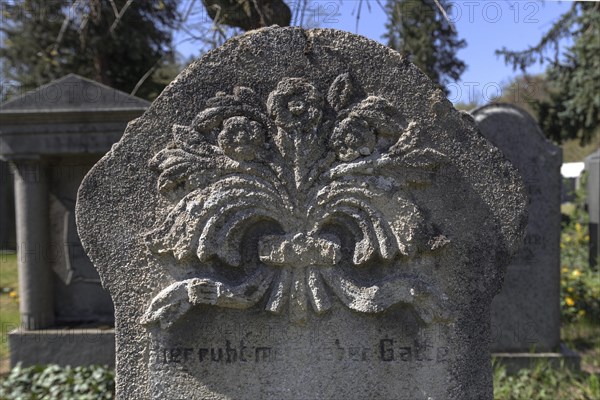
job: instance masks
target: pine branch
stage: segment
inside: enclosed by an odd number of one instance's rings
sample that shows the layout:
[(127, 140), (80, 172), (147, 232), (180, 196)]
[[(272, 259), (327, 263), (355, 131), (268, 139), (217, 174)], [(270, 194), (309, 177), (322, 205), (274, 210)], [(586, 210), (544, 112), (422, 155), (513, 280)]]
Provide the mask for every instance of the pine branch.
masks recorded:
[(503, 56), (506, 64), (512, 64), (514, 70), (519, 69), (525, 73), (526, 68), (539, 61), (544, 62), (544, 52), (552, 45), (556, 47), (555, 58), (555, 64), (558, 64), (558, 42), (563, 38), (572, 35), (571, 29), (577, 16), (577, 9), (579, 6), (578, 2), (575, 2), (566, 13), (562, 15), (559, 19), (546, 34), (537, 45), (531, 46), (525, 50), (517, 51), (512, 51), (504, 47), (500, 50), (496, 50), (495, 53), (498, 56)]

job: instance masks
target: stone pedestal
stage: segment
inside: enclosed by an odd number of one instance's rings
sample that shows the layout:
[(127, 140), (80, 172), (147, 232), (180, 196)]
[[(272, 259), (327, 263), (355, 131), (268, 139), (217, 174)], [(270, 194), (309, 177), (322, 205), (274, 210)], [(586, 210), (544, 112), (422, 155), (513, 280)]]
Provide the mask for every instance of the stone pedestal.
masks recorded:
[(528, 353), (522, 352), (500, 353), (493, 353), (492, 356), (495, 362), (504, 366), (509, 374), (517, 374), (520, 369), (532, 369), (541, 361), (549, 363), (552, 367), (557, 368), (566, 367), (576, 372), (580, 370), (581, 358), (578, 353), (561, 344), (557, 352), (534, 352)]
[(23, 366), (45, 364), (57, 364), (62, 366), (97, 365), (106, 365), (114, 368), (115, 360), (115, 349), (114, 330), (108, 328), (102, 329), (98, 328), (76, 329), (55, 329), (33, 330), (18, 328), (8, 333), (8, 339), (10, 350), (10, 364), (13, 366), (20, 362)]

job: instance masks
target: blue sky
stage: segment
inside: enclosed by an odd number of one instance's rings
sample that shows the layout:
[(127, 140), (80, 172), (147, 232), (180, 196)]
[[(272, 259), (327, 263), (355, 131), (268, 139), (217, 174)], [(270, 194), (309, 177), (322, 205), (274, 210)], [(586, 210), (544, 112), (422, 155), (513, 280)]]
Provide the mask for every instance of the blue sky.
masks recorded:
[[(570, 6), (571, 1), (543, 1), (529, 0), (519, 1), (497, 0), (457, 0), (448, 2), (454, 5), (450, 17), (455, 24), (459, 37), (466, 39), (467, 46), (458, 53), (459, 58), (466, 62), (468, 69), (463, 73), (461, 81), (449, 86), (451, 92), (449, 99), (455, 103), (476, 101), (483, 103), (498, 94), (501, 87), (517, 74), (498, 57), (494, 54), (495, 50), (504, 47), (515, 50), (536, 44), (562, 13), (566, 12)], [(357, 33), (383, 43), (387, 16), (375, 0), (370, 0), (370, 10), (364, 2), (357, 30), (356, 18), (359, 0), (317, 0), (308, 2), (309, 6), (304, 20), (307, 25), (339, 29)], [(193, 53), (191, 45), (177, 47), (185, 57)], [(546, 67), (537, 65), (527, 71), (531, 73), (542, 72)], [(286, 0), (289, 5), (293, 2)]]
[[(458, 55), (467, 65), (467, 70), (463, 73), (461, 81), (449, 86), (451, 92), (449, 99), (455, 103), (476, 100), (483, 103), (496, 95), (504, 84), (517, 74), (512, 68), (504, 63), (503, 59), (495, 55), (494, 51), (503, 47), (516, 50), (537, 44), (543, 35), (552, 25), (571, 5), (569, 1), (488, 1), (460, 0), (450, 2), (454, 9), (449, 16), (454, 23), (459, 36), (467, 41), (467, 47), (459, 51)], [(358, 33), (380, 42), (386, 43), (382, 37), (385, 31), (386, 15), (379, 5), (372, 1), (371, 12), (363, 8), (358, 28)], [(356, 12), (358, 1), (345, 0), (340, 4), (338, 22), (334, 24), (319, 24), (323, 27), (329, 27), (356, 32)], [(532, 73), (544, 72), (545, 66), (535, 65), (527, 72)]]

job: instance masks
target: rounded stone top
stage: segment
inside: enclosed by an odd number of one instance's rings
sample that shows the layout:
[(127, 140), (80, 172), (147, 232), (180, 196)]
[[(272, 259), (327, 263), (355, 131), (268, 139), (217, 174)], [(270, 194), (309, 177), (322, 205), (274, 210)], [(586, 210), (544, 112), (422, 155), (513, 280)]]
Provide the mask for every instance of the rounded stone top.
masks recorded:
[(555, 145), (545, 136), (537, 122), (532, 115), (522, 108), (513, 104), (505, 103), (494, 103), (479, 107), (471, 111), (473, 117), (482, 131), (487, 132), (487, 138), (502, 148), (504, 143), (512, 143), (512, 147), (521, 151), (536, 152), (538, 153), (543, 152), (552, 159), (553, 163), (560, 165), (562, 162), (562, 156), (561, 149)]
[[(201, 199), (189, 196), (214, 184), (210, 177), (221, 179), (232, 174), (256, 174), (280, 189), (281, 201), (273, 201), (273, 209), (264, 210), (279, 228), (290, 234), (320, 230), (318, 222), (306, 222), (308, 209), (334, 206), (318, 197), (335, 185), (373, 186), (373, 198), (405, 199), (433, 219), (436, 229), (390, 223), (385, 235), (396, 237), (388, 249), (385, 240), (355, 251), (354, 258), (357, 263), (371, 259), (371, 249), (382, 258), (411, 253), (421, 246), (405, 238), (412, 228), (454, 235), (456, 243), (470, 248), (485, 247), (496, 257), (512, 253), (517, 248), (524, 223), (524, 196), (518, 175), (502, 155), (479, 134), (472, 117), (456, 111), (442, 93), (425, 75), (397, 52), (360, 36), (335, 30), (270, 27), (236, 37), (189, 66), (164, 91), (143, 116), (130, 123), (121, 141), (94, 167), (81, 186), (78, 202), (78, 226), (83, 243), (110, 288), (115, 275), (104, 272), (115, 267), (107, 259), (126, 263), (147, 254), (170, 253), (180, 260), (195, 254), (202, 260), (214, 253), (228, 264), (238, 264), (240, 255), (231, 250), (212, 250), (191, 228), (202, 230), (203, 224), (184, 227), (168, 221), (176, 210), (187, 210), (187, 216), (197, 222), (200, 211), (189, 212)], [(455, 218), (461, 202), (474, 202), (469, 222), (457, 230), (443, 219)], [(379, 216), (393, 220), (398, 208), (383, 209)], [(494, 236), (495, 245), (477, 243), (486, 235)], [(270, 176), (261, 169), (269, 165)], [(423, 236), (425, 243), (433, 238)]]

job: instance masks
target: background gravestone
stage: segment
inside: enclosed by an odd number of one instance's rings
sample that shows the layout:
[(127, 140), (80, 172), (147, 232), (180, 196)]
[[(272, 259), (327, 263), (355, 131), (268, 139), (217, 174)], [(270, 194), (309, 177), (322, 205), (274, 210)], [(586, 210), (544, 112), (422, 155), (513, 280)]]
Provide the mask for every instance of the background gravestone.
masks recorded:
[(532, 350), (539, 353), (560, 353), (560, 284), (561, 175), (562, 151), (545, 138), (534, 119), (524, 110), (510, 104), (493, 104), (479, 108), (472, 113), (482, 134), (499, 148), (519, 170), (527, 188), (529, 203), (527, 234), (523, 245), (507, 269), (502, 291), (494, 299), (492, 305), (492, 318), (493, 334), (492, 351), (499, 353), (517, 353), (500, 355), (508, 361), (521, 362), (522, 366), (527, 365), (528, 357), (518, 353), (528, 353)]
[(588, 172), (586, 192), (586, 202), (589, 214), (589, 228), (590, 238), (589, 261), (591, 266), (597, 266), (600, 255), (600, 237), (598, 228), (600, 223), (600, 149), (586, 158), (585, 163), (585, 168)]
[(401, 54), (362, 37), (334, 30), (305, 30), (298, 28), (266, 28), (233, 39), (184, 70), (139, 119), (130, 123), (122, 139), (87, 175), (78, 193), (77, 224), (81, 239), (116, 305), (117, 394), (120, 399), (439, 399), (492, 399), (489, 308), (502, 280), (503, 268), (519, 245), (526, 225), (525, 192), (517, 173), (504, 156), (478, 133), (473, 119), (456, 111), (436, 86)]
[(18, 243), (19, 285), (21, 326), (9, 333), (12, 366), (19, 362), (25, 365), (52, 363), (76, 365), (87, 364), (112, 364), (114, 360), (114, 310), (110, 297), (102, 287), (97, 273), (83, 249), (76, 231), (74, 210), (76, 194), (81, 181), (88, 171), (122, 134), (127, 122), (141, 114), (150, 103), (78, 76), (71, 74), (0, 105), (0, 157), (10, 163), (13, 169)]

